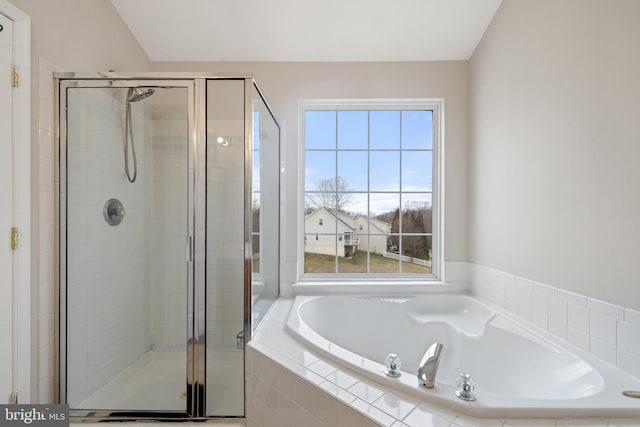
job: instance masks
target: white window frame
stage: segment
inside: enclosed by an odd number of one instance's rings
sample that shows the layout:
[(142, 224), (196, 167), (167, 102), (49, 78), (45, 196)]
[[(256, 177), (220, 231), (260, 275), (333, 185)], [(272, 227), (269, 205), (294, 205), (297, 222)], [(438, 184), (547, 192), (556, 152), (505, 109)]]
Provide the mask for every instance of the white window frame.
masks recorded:
[[(298, 162), (299, 168), (298, 175), (299, 199), (297, 232), (299, 237), (297, 251), (297, 275), (299, 283), (327, 282), (351, 284), (355, 282), (385, 282), (440, 283), (444, 281), (444, 163), (445, 130), (444, 111), (445, 102), (443, 98), (419, 98), (417, 99), (303, 99), (298, 101)], [(404, 111), (433, 110), (433, 172), (432, 195), (432, 275), (402, 274), (378, 274), (374, 273), (350, 274), (331, 273), (317, 274), (304, 274), (304, 195), (305, 173), (305, 112), (320, 110), (354, 111), (395, 110)]]

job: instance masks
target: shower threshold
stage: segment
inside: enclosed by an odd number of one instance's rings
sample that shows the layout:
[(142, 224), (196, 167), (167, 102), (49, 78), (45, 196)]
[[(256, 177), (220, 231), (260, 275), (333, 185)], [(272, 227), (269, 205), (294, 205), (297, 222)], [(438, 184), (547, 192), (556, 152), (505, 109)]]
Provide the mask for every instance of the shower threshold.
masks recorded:
[[(152, 350), (147, 352), (113, 379), (76, 406), (71, 404), (72, 409), (141, 411), (184, 411), (186, 407), (186, 372), (185, 351), (174, 351)], [(208, 380), (207, 389), (207, 413), (213, 416), (241, 416), (244, 411), (243, 402), (244, 394), (243, 351), (217, 351), (209, 350), (207, 356)]]

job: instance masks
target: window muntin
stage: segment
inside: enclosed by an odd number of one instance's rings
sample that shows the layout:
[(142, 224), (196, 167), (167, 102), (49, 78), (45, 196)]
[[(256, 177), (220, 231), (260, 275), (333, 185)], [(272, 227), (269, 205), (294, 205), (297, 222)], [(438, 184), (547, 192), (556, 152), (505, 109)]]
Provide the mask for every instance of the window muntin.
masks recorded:
[[(300, 111), (303, 122), (305, 150), (304, 199), (304, 269), (305, 279), (318, 274), (349, 277), (353, 273), (384, 276), (435, 277), (433, 259), (438, 257), (437, 232), (437, 210), (433, 203), (440, 198), (434, 196), (434, 182), (438, 182), (437, 139), (440, 130), (436, 128), (440, 105), (435, 103), (430, 105), (394, 106), (390, 108), (375, 106), (351, 108), (338, 105), (306, 106)], [(318, 219), (310, 220), (315, 216), (322, 216), (325, 224), (322, 230), (316, 230), (312, 223), (318, 224)], [(306, 238), (311, 233), (321, 237), (315, 241)]]

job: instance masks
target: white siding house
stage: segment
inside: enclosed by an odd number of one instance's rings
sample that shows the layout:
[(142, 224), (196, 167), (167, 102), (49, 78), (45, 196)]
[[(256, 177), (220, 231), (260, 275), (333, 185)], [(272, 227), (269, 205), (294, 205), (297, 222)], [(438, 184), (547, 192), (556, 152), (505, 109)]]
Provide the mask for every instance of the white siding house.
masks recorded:
[[(387, 246), (388, 235), (391, 231), (391, 224), (375, 219), (364, 216), (358, 216), (353, 218), (356, 237), (360, 239), (360, 245), (359, 249), (365, 251), (368, 249), (370, 253), (382, 254), (386, 252)], [(370, 228), (371, 229), (367, 230), (368, 223)]]
[(305, 252), (332, 255), (336, 254), (341, 257), (350, 256), (356, 250), (381, 254), (386, 251), (387, 237), (391, 229), (391, 225), (382, 221), (371, 219), (365, 216), (352, 216), (341, 214), (336, 214), (324, 208), (319, 208), (305, 216)]

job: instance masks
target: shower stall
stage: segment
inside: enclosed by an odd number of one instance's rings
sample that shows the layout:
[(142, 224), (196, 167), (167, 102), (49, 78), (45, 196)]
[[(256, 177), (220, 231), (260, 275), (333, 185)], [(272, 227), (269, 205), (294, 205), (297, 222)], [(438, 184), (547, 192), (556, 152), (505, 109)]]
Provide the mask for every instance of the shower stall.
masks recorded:
[(59, 151), (60, 299), (59, 322), (59, 401), (70, 405), (71, 416), (96, 419), (244, 417), (244, 347), (264, 313), (279, 294), (279, 224), (280, 128), (252, 76), (167, 75), (161, 74), (129, 76), (110, 72), (97, 75), (56, 74)]

